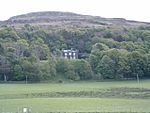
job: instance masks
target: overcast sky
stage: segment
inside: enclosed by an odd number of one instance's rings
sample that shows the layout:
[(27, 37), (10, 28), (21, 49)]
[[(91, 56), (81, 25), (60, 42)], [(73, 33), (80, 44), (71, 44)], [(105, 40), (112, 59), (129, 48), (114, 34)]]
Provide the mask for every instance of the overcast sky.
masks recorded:
[(0, 20), (5, 20), (13, 16), (14, 16), (31, 12), (46, 11), (62, 11), (71, 12), (88, 15), (92, 15), (104, 17), (109, 18), (125, 18), (131, 20), (145, 21), (150, 22), (150, 0), (0, 0)]

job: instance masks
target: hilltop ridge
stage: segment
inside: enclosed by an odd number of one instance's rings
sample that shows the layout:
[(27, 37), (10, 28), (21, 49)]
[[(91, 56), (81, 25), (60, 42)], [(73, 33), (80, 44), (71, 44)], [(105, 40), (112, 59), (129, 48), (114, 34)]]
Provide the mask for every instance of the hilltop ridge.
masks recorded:
[(106, 27), (119, 26), (134, 26), (145, 25), (149, 25), (150, 23), (146, 22), (141, 22), (128, 20), (121, 18), (103, 18), (99, 16), (96, 16), (84, 15), (68, 12), (49, 11), (48, 11), (46, 12), (36, 12), (24, 14), (12, 17), (5, 21), (3, 21), (2, 20), (1, 25), (11, 25), (15, 26), (19, 25), (28, 24), (44, 26), (59, 27), (59, 28), (64, 27), (71, 28), (69, 27), (77, 28), (75, 27), (81, 28), (85, 28), (90, 27), (88, 28), (94, 27), (98, 28), (102, 27)]

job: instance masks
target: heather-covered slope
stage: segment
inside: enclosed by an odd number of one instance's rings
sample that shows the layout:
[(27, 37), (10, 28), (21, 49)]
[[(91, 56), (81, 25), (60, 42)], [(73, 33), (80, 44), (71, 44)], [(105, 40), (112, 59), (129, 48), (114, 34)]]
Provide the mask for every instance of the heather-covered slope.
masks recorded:
[(9, 19), (3, 22), (2, 24), (8, 25), (12, 25), (16, 26), (17, 25), (28, 24), (44, 26), (54, 27), (58, 27), (63, 28), (61, 27), (74, 28), (89, 28), (94, 27), (98, 28), (105, 27), (115, 27), (116, 25), (119, 26), (132, 26), (145, 25), (150, 24), (150, 23), (133, 21), (126, 20), (122, 18), (104, 18), (96, 16), (83, 15), (67, 12), (38, 12), (34, 13), (30, 13), (22, 15), (12, 17)]

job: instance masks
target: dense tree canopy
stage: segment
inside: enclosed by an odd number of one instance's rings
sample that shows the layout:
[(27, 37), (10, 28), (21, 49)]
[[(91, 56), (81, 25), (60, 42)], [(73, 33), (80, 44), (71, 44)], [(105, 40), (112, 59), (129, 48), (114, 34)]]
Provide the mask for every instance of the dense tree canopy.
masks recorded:
[[(150, 77), (150, 31), (149, 27), (144, 26), (127, 28), (121, 31), (110, 29), (103, 28), (76, 29), (75, 30), (63, 29), (51, 30), (49, 31), (38, 26), (30, 25), (31, 24), (26, 24), (19, 29), (12, 26), (1, 26), (0, 29), (0, 80), (3, 81), (13, 80), (16, 81), (24, 81), (26, 78), (30, 81), (38, 81), (58, 79), (84, 80), (91, 79), (117, 79), (136, 78), (137, 75), (142, 78)], [(73, 60), (68, 60), (61, 57), (61, 50), (64, 49), (72, 49), (70, 48), (79, 50), (79, 59)]]

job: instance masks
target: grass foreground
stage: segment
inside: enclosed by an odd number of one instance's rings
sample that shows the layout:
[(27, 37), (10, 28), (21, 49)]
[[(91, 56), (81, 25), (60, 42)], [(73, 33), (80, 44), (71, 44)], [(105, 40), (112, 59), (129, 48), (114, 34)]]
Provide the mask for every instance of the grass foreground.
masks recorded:
[(41, 84), (43, 83), (35, 84), (0, 84), (0, 113), (7, 113), (5, 112), (17, 113), (15, 112), (21, 113), (23, 108), (25, 107), (30, 108), (32, 113), (37, 113), (60, 112), (150, 112), (150, 87), (149, 89), (150, 84), (150, 80), (142, 80), (139, 84), (135, 81), (124, 81), (102, 82), (83, 82), (61, 83), (49, 83)]

